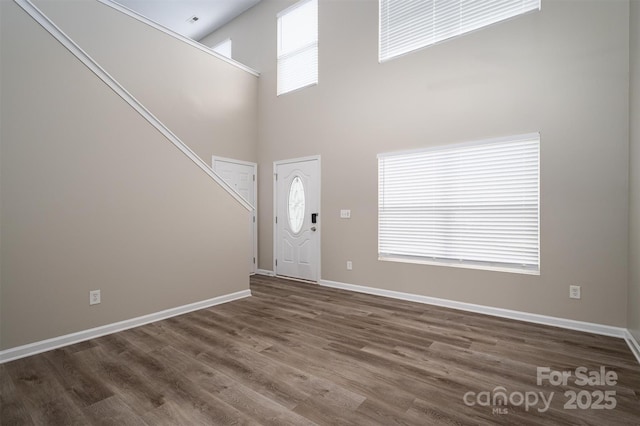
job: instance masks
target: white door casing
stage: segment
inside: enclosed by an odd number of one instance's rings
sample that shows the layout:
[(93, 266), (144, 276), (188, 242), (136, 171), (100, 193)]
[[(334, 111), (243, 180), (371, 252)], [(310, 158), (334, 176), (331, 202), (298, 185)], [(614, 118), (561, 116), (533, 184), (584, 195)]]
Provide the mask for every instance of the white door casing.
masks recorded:
[(249, 270), (250, 274), (256, 273), (257, 267), (257, 164), (243, 161), (214, 156), (212, 158), (212, 168), (221, 178), (245, 200), (254, 207), (249, 224), (249, 230), (252, 237), (251, 246), (249, 250)]
[(320, 279), (320, 163), (320, 157), (307, 157), (305, 158), (274, 162), (274, 211), (275, 216), (274, 241), (274, 273), (278, 275), (316, 282)]

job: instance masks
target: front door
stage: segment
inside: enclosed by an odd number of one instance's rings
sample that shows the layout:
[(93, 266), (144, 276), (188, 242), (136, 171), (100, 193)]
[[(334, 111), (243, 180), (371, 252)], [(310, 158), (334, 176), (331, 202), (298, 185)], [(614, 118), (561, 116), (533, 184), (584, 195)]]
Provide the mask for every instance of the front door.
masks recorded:
[(319, 278), (320, 230), (319, 208), (320, 204), (320, 161), (318, 157), (284, 161), (274, 163), (275, 179), (275, 213), (276, 217), (275, 230), (275, 258), (274, 263), (275, 273), (278, 275), (317, 282)]
[(248, 256), (250, 274), (255, 273), (257, 268), (257, 225), (256, 220), (257, 212), (256, 193), (257, 185), (256, 180), (257, 164), (242, 161), (223, 158), (214, 156), (212, 159), (213, 170), (243, 198), (254, 207), (248, 226), (249, 226), (252, 237), (251, 245)]

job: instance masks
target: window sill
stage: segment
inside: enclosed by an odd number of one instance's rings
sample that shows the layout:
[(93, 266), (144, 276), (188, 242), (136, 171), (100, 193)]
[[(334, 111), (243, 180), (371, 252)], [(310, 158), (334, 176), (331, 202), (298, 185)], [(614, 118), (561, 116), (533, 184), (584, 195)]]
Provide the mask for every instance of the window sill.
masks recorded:
[(488, 264), (464, 262), (449, 260), (440, 260), (397, 256), (384, 255), (378, 257), (378, 261), (385, 261), (403, 263), (420, 264), (424, 265), (441, 266), (460, 268), (482, 270), (522, 274), (540, 276), (540, 269), (528, 269), (509, 266), (492, 265)]
[(314, 81), (298, 87), (283, 92), (279, 92), (277, 93), (277, 97), (281, 97), (281, 96), (300, 91), (303, 89), (318, 85), (318, 81)]

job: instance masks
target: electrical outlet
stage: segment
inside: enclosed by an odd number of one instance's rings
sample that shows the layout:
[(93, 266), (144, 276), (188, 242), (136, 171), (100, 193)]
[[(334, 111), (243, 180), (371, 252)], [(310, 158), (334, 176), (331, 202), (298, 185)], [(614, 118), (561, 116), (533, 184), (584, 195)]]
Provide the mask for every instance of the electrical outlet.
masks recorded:
[(91, 305), (100, 304), (101, 302), (101, 291), (99, 290), (94, 290), (89, 292), (89, 304)]
[(573, 299), (580, 299), (581, 297), (581, 287), (576, 285), (570, 285), (569, 297)]
[(352, 270), (353, 268), (353, 266), (352, 261), (347, 261), (346, 264), (347, 270)]
[(344, 209), (340, 211), (340, 218), (346, 219), (350, 219), (351, 215), (351, 210), (347, 209)]

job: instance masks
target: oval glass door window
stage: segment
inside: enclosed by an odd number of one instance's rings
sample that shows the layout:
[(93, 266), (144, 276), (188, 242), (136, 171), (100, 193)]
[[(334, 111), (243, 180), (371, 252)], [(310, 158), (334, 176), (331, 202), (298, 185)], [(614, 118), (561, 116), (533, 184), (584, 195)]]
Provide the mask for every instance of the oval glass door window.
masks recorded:
[(290, 187), (288, 201), (288, 213), (289, 225), (292, 232), (296, 234), (300, 232), (303, 225), (305, 212), (305, 195), (303, 183), (299, 176), (296, 176), (293, 180)]

